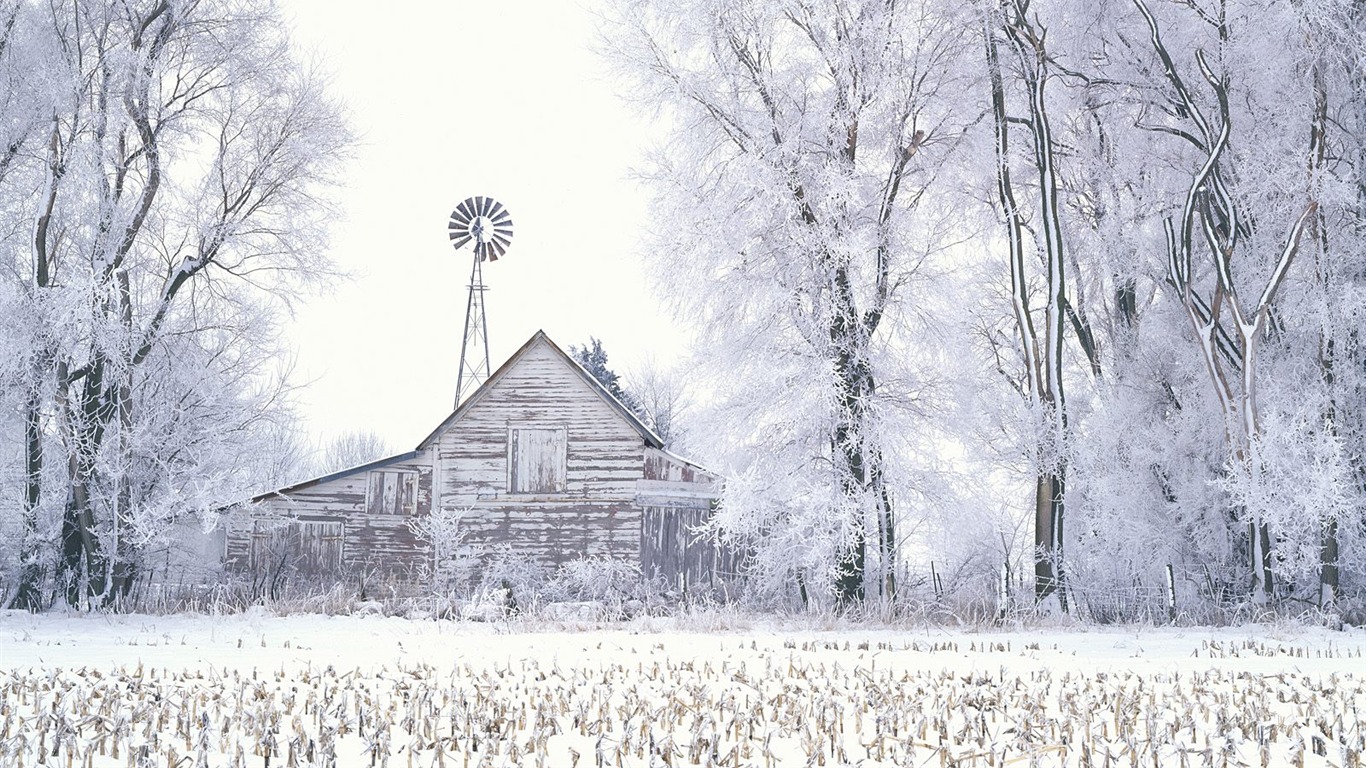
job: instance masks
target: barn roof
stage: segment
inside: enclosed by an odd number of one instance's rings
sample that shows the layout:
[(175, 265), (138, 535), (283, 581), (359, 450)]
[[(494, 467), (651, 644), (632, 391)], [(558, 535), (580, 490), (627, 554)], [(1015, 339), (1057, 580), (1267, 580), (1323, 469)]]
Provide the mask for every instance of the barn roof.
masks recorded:
[(393, 463), (412, 459), (416, 457), (417, 451), (415, 450), (375, 460), (296, 483), (287, 487), (265, 492), (251, 498), (249, 503), (256, 503), (266, 499), (283, 495), (305, 489), (311, 486), (349, 475), (381, 467)]
[(418, 451), (424, 449), (438, 436), (461, 418), (490, 391), (496, 386), (498, 381), (524, 357), (527, 352), (538, 345), (543, 345), (552, 350), (579, 375), (581, 379), (639, 434), (649, 446), (660, 449), (664, 448), (663, 440), (652, 430), (642, 422), (638, 416), (610, 392), (590, 373), (562, 349), (542, 330), (538, 330), (527, 342), (512, 355), (477, 389), (468, 397), (424, 439), (416, 446)]

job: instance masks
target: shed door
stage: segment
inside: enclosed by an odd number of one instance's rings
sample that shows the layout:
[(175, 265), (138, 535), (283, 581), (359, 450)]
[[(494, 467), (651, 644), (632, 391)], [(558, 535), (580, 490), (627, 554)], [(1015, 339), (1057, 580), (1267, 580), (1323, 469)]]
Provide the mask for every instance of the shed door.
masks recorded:
[(716, 569), (716, 550), (710, 541), (696, 530), (707, 521), (708, 510), (665, 506), (648, 506), (643, 509), (640, 556), (642, 573), (648, 578), (661, 578), (667, 583), (685, 590), (699, 584), (709, 584)]
[(257, 572), (282, 570), (318, 575), (337, 573), (341, 568), (344, 551), (344, 524), (339, 521), (276, 521), (256, 520), (254, 524), (250, 554), (250, 567)]

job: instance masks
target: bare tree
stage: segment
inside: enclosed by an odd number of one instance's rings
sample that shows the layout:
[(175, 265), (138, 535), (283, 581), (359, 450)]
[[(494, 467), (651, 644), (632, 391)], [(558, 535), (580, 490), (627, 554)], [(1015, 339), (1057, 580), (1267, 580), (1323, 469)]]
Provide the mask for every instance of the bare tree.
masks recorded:
[(362, 465), (386, 457), (392, 453), (390, 446), (379, 434), (369, 430), (354, 430), (337, 435), (324, 444), (318, 474), (324, 474)]
[(677, 369), (664, 369), (654, 359), (647, 359), (626, 376), (627, 387), (633, 394), (643, 421), (664, 441), (666, 448), (689, 455), (688, 436), (688, 423), (691, 412), (694, 407), (693, 399), (681, 374)]

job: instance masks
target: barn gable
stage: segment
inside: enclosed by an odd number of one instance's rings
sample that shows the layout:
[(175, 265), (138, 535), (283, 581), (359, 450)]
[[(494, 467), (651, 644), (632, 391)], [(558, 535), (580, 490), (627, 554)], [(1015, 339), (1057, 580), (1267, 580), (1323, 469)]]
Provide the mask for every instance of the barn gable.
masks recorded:
[(639, 557), (642, 509), (636, 504), (637, 484), (643, 478), (647, 450), (658, 450), (662, 441), (541, 331), (537, 333), (476, 391), (418, 447), (435, 450), (442, 509), (461, 512), (468, 542), (479, 547), (515, 546), (519, 554), (547, 566), (584, 556)]
[[(573, 379), (600, 398), (616, 416), (626, 422), (650, 446), (663, 449), (663, 440), (646, 426), (632, 410), (624, 405), (576, 361), (551, 340), (543, 330), (539, 330), (518, 350), (419, 444), (418, 451), (430, 445), (499, 387), (504, 380), (510, 378), (507, 386), (525, 388), (528, 393), (542, 392), (566, 385), (578, 388)], [(519, 368), (529, 356), (531, 369), (510, 373)], [(556, 363), (565, 370), (556, 370)]]

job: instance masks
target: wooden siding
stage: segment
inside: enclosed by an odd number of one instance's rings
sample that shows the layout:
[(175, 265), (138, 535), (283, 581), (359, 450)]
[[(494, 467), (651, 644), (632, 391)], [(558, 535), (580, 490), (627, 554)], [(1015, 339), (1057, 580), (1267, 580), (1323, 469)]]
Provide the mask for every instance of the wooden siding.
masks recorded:
[(686, 592), (727, 595), (738, 582), (739, 557), (731, 550), (718, 544), (699, 530), (710, 518), (719, 491), (719, 477), (667, 451), (646, 447), (642, 477), (636, 484), (636, 504), (643, 510), (639, 557), (642, 573), (648, 578), (662, 580), (673, 588)]
[[(430, 513), (432, 501), (431, 452), (424, 452), (409, 460), (337, 475), (324, 481), (305, 485), (284, 495), (268, 496), (243, 513), (230, 525), (227, 541), (226, 565), (232, 569), (253, 570), (261, 564), (261, 558), (253, 558), (253, 548), (262, 546), (262, 530), (285, 526), (290, 522), (341, 525), (341, 571), (375, 569), (396, 572), (408, 571), (425, 564), (426, 548), (409, 530), (407, 522), (416, 516)], [(405, 494), (415, 494), (411, 504), (405, 505)], [(410, 509), (414, 514), (396, 513), (392, 511)]]
[(529, 500), (495, 505), (481, 504), (469, 510), (462, 519), (461, 525), (466, 537), (464, 541), (486, 556), (495, 553), (500, 546), (507, 545), (518, 555), (548, 568), (582, 557), (599, 556), (635, 561), (638, 552), (640, 533), (640, 510), (629, 504), (596, 503), (586, 500), (571, 502), (547, 498), (536, 501)]
[(651, 447), (647, 447), (644, 452), (645, 464), (643, 470), (643, 479), (682, 483), (700, 483), (714, 486), (719, 480), (717, 476), (669, 452)]
[[(435, 439), (442, 507), (452, 510), (467, 510), (463, 524), (468, 543), (488, 549), (505, 544), (548, 567), (583, 556), (601, 555), (634, 558), (639, 550), (640, 510), (635, 504), (635, 484), (642, 474), (645, 446), (642, 435), (615, 411), (548, 342), (534, 344)], [(563, 492), (527, 494), (510, 491), (510, 441), (513, 430), (562, 430), (565, 442)]]

